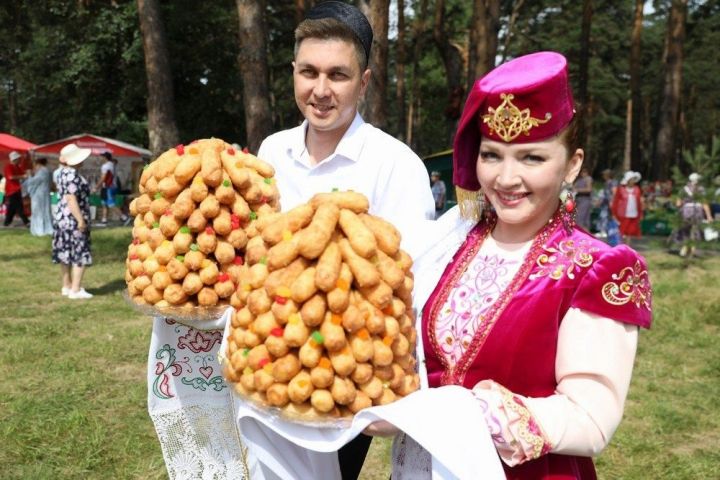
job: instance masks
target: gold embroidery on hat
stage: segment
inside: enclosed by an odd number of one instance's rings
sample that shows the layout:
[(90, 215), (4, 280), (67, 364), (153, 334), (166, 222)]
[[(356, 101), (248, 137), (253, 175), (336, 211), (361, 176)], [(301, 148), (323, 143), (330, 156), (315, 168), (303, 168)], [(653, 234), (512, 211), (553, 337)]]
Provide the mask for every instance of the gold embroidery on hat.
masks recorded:
[(548, 122), (552, 117), (551, 113), (547, 112), (544, 119), (535, 118), (531, 117), (529, 108), (521, 110), (510, 101), (514, 98), (514, 94), (500, 94), (503, 101), (497, 109), (491, 107), (487, 108), (489, 113), (482, 116), (483, 122), (488, 124), (490, 128), (490, 133), (495, 133), (506, 142), (510, 142), (516, 138), (522, 133), (529, 136), (529, 130), (535, 127)]

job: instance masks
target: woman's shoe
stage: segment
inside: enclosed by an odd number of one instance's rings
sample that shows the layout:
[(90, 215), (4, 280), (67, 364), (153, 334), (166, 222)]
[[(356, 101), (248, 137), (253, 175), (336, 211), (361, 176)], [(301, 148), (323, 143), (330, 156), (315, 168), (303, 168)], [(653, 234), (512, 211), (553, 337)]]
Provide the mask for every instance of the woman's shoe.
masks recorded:
[(69, 292), (70, 294), (70, 289), (66, 287), (62, 287), (61, 292), (62, 295), (64, 296), (68, 296)]
[(70, 291), (68, 294), (68, 298), (71, 299), (88, 299), (93, 297), (93, 295), (89, 293), (82, 288), (75, 292)]

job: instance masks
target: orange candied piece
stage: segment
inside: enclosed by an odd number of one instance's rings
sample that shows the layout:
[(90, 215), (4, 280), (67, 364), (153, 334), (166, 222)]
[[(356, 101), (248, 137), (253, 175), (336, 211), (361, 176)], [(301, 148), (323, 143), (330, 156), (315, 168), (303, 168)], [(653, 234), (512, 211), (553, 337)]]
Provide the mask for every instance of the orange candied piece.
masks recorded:
[(362, 328), (356, 333), (357, 337), (363, 340), (366, 340), (370, 338), (369, 332), (366, 328)]
[(332, 365), (330, 360), (326, 357), (322, 357), (319, 361), (318, 366), (322, 368), (330, 369)]
[(342, 279), (338, 279), (337, 283), (336, 284), (336, 288), (337, 288), (343, 291), (349, 291), (350, 286), (348, 282), (346, 280)]
[(333, 323), (335, 325), (341, 325), (342, 323), (342, 316), (338, 314), (332, 314), (331, 317), (331, 323)]
[(383, 339), (382, 341), (385, 345), (389, 346), (393, 343), (394, 339), (391, 337), (386, 335)]

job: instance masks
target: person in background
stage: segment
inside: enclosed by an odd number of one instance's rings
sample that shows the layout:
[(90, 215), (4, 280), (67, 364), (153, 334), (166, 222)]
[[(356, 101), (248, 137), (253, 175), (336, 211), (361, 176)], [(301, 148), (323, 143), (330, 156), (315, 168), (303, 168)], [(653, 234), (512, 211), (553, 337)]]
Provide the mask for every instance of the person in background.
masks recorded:
[(0, 212), (4, 217), (5, 211), (5, 206), (4, 202), (5, 196), (5, 185), (6, 181), (4, 176), (1, 172), (0, 175)]
[[(596, 479), (592, 458), (607, 446), (622, 417), (633, 366), (640, 327), (651, 326), (651, 290), (644, 258), (626, 246), (610, 247), (573, 224), (573, 201), (562, 194), (564, 186), (573, 183), (584, 159), (565, 57), (555, 52), (537, 52), (502, 64), (475, 83), (467, 100), (454, 141), (453, 176), (459, 205), (437, 219), (434, 244), (417, 259), (415, 306), (422, 306), (418, 342), (425, 357), (417, 359), (421, 376), (426, 377), (433, 395), (422, 389), (399, 401), (425, 397), (418, 421), (431, 414), (438, 429), (421, 439), (408, 437), (387, 421), (371, 423), (366, 432), (376, 435), (395, 435), (392, 479), (435, 479), (429, 448), (450, 457), (446, 461), (462, 462), (475, 454), (473, 447), (488, 431), (509, 480)], [(484, 419), (488, 430), (460, 423), (442, 428), (443, 417)], [(460, 453), (439, 448), (452, 435), (461, 436), (468, 447)]]
[(713, 179), (713, 183), (716, 187), (714, 191), (710, 206), (711, 214), (711, 218), (714, 220), (720, 220), (720, 174)]
[(30, 197), (31, 201), (30, 234), (37, 236), (53, 235), (53, 225), (51, 216), (50, 201), (50, 195), (51, 175), (47, 166), (47, 159), (42, 157), (35, 160), (34, 164), (35, 166), (33, 175), (23, 183), (23, 187)]
[(612, 218), (612, 214), (610, 208), (611, 203), (617, 187), (617, 182), (611, 169), (606, 169), (602, 171), (603, 185), (600, 193), (599, 216), (598, 215), (597, 229), (601, 236), (607, 238), (609, 228), (613, 225), (608, 225)]
[(77, 167), (90, 155), (91, 149), (81, 148), (71, 143), (62, 148), (60, 155), (60, 162), (66, 166), (61, 171), (58, 180), (58, 188), (59, 202), (55, 218), (55, 229), (52, 242), (52, 262), (60, 264), (62, 281), (61, 293), (71, 299), (88, 299), (94, 296), (83, 289), (81, 284), (86, 267), (92, 264), (90, 231), (90, 207), (89, 200), (90, 188), (86, 179), (78, 172)]
[(29, 226), (29, 220), (24, 212), (21, 181), (28, 177), (24, 168), (20, 165), (22, 157), (20, 153), (13, 151), (9, 155), (9, 162), (5, 167), (4, 171), (5, 183), (5, 203), (8, 205), (4, 222), (4, 226), (7, 227), (11, 225), (15, 215), (18, 214), (25, 226)]
[(619, 229), (624, 243), (629, 244), (631, 238), (636, 238), (641, 236), (640, 222), (643, 216), (643, 199), (641, 190), (637, 184), (641, 178), (640, 172), (628, 171), (624, 175), (619, 186), (616, 190), (611, 205), (611, 210), (614, 217), (619, 222)]
[(576, 211), (576, 223), (590, 233), (590, 220), (592, 208), (592, 203), (593, 181), (588, 169), (583, 166), (578, 177), (575, 181), (573, 188), (575, 193)]
[(115, 198), (117, 191), (117, 178), (116, 167), (117, 161), (110, 152), (104, 152), (101, 154), (106, 160), (101, 167), (101, 174), (96, 189), (100, 189), (102, 206), (101, 209), (101, 216), (100, 225), (107, 224), (108, 218), (112, 218), (112, 212), (116, 213), (118, 218), (124, 223), (128, 221), (128, 217), (116, 204)]
[(697, 173), (691, 173), (688, 177), (688, 181), (679, 193), (676, 205), (679, 211), (681, 220), (681, 224), (677, 231), (671, 234), (671, 241), (679, 246), (679, 253), (682, 257), (694, 255), (696, 247), (695, 243), (703, 240), (703, 233), (699, 225), (704, 221), (712, 221), (712, 216), (708, 204), (704, 202), (705, 189), (700, 183), (702, 176)]
[(445, 182), (441, 180), (439, 171), (433, 171), (430, 176), (431, 182), (431, 189), (433, 196), (435, 204), (435, 218), (438, 218), (444, 212), (446, 204), (446, 187)]

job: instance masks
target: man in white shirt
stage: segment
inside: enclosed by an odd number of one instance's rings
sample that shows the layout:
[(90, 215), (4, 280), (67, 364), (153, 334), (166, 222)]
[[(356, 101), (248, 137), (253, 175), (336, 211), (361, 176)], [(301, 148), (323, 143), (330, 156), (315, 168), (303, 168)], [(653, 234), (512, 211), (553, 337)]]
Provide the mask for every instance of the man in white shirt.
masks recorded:
[[(295, 60), (292, 64), (296, 104), (306, 119), (300, 126), (273, 134), (264, 140), (257, 156), (275, 166), (283, 211), (308, 201), (315, 193), (336, 189), (357, 191), (367, 196), (370, 203), (370, 213), (380, 216), (394, 224), (403, 232), (416, 221), (434, 218), (435, 210), (427, 172), (419, 157), (406, 145), (384, 132), (363, 121), (358, 112), (358, 103), (367, 88), (371, 73), (367, 66), (367, 57), (372, 39), (372, 32), (366, 19), (357, 9), (341, 2), (325, 2), (312, 9), (296, 31)], [(364, 22), (366, 29), (359, 34), (337, 18), (339, 13)]]
[[(295, 32), (295, 58), (292, 64), (295, 100), (305, 119), (300, 126), (273, 134), (264, 140), (257, 155), (275, 167), (282, 209), (287, 210), (308, 201), (315, 193), (337, 190), (354, 190), (367, 196), (372, 214), (382, 217), (395, 225), (403, 236), (403, 245), (407, 249), (411, 229), (415, 224), (435, 218), (435, 208), (427, 172), (421, 160), (409, 147), (386, 133), (363, 121), (358, 111), (358, 103), (367, 88), (372, 72), (367, 68), (373, 33), (369, 22), (359, 10), (345, 3), (332, 1), (321, 3), (312, 8)], [(339, 461), (343, 480), (354, 479), (359, 475), (371, 438), (361, 435), (340, 450)]]

